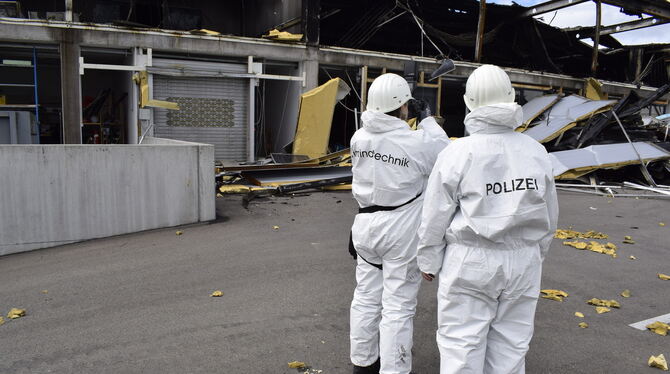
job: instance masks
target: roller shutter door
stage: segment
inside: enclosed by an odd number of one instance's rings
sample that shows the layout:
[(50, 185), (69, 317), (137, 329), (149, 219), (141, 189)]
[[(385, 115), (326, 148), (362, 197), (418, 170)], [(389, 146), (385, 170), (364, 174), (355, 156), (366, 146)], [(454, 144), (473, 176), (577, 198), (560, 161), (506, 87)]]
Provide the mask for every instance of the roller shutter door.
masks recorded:
[[(215, 145), (215, 159), (220, 160), (245, 160), (247, 155), (248, 80), (240, 78), (200, 77), (182, 77), (170, 75), (153, 74), (153, 99), (176, 102), (181, 106), (179, 111), (154, 108), (154, 135), (158, 137), (211, 144)], [(192, 76), (198, 72), (224, 71), (228, 72), (245, 73), (247, 66), (178, 60), (155, 59), (153, 65), (165, 72), (177, 73), (188, 70)]]

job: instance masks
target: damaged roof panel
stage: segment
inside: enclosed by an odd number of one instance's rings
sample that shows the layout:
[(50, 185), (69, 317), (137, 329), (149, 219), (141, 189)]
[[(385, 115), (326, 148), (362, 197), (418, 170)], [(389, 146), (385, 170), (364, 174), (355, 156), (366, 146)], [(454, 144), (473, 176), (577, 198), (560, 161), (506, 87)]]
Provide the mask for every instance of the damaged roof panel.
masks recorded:
[(648, 142), (635, 142), (633, 143), (624, 143), (595, 145), (584, 148), (550, 153), (554, 169), (554, 174), (557, 179), (569, 179), (577, 177), (598, 169), (611, 168), (616, 168), (628, 165), (640, 163), (641, 157), (645, 162), (666, 159), (670, 159), (670, 152)]
[(524, 133), (542, 143), (547, 142), (557, 137), (562, 133), (575, 126), (577, 122), (588, 118), (597, 113), (606, 109), (615, 103), (615, 100), (599, 100), (593, 101), (577, 95), (571, 95), (561, 99), (554, 105), (548, 108), (543, 119), (527, 130)]

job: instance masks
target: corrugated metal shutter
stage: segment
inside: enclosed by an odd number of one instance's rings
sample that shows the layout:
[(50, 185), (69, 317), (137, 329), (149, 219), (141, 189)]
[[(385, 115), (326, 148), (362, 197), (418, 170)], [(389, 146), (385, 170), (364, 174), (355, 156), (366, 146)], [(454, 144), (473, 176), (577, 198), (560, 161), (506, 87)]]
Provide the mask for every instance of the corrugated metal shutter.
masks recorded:
[[(153, 74), (153, 99), (175, 101), (180, 104), (180, 112), (157, 108), (154, 109), (154, 135), (158, 137), (211, 144), (215, 145), (215, 159), (220, 160), (246, 160), (247, 153), (248, 80), (242, 78), (182, 77)], [(183, 60), (154, 59), (153, 66), (177, 72), (187, 68), (190, 72), (205, 71), (223, 71), (237, 73), (246, 73), (246, 66)]]

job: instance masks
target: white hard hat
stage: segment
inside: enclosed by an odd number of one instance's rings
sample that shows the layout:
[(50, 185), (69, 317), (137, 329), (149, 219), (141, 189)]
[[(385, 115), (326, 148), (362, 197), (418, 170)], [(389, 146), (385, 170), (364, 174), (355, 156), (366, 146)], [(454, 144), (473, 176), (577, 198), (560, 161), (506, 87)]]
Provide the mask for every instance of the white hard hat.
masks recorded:
[(501, 103), (512, 103), (515, 99), (515, 91), (511, 84), (509, 77), (502, 69), (494, 65), (483, 65), (473, 71), (469, 77), (466, 84), (466, 91), (464, 97), (465, 104), (471, 111), (483, 106)]
[(386, 73), (376, 78), (371, 85), (368, 92), (367, 104), (366, 109), (373, 112), (387, 113), (395, 110), (399, 108), (405, 103), (412, 98), (410, 89), (406, 80), (397, 74), (391, 73)]

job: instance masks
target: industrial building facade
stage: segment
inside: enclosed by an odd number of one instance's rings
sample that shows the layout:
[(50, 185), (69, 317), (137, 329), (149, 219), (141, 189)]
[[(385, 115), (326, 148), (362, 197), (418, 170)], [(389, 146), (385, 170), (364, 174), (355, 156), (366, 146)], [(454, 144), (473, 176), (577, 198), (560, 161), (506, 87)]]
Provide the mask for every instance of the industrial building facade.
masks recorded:
[[(521, 60), (499, 47), (510, 34), (538, 24), (524, 7), (488, 5), (489, 23), (478, 27), (477, 14), (483, 10), (477, 1), (450, 2), (425, 1), (423, 13), (403, 2), (375, 1), (232, 1), (228, 2), (127, 0), (73, 1), (6, 1), (0, 2), (0, 49), (2, 60), (0, 71), (0, 141), (4, 143), (79, 144), (138, 144), (147, 136), (214, 144), (216, 160), (253, 162), (259, 157), (289, 149), (294, 136), (301, 94), (336, 76), (351, 86), (353, 92), (337, 106), (330, 139), (335, 148), (348, 146), (348, 139), (355, 130), (358, 113), (364, 109), (366, 88), (374, 77), (386, 71), (406, 73), (408, 65), (414, 69), (422, 93), (445, 119), (448, 133), (458, 135), (465, 111), (461, 98), (466, 77), (480, 62), (504, 65), (523, 101), (546, 92), (582, 93), (587, 74), (601, 79), (603, 92), (617, 99), (632, 89), (646, 97), (668, 76), (668, 46), (629, 48), (609, 55), (601, 53), (600, 66), (591, 72), (591, 49), (581, 44), (567, 44), (575, 58), (560, 59), (558, 29), (539, 27), (536, 54)], [(647, 6), (638, 10), (665, 24), (670, 6), (637, 0), (626, 7)], [(443, 57), (455, 59), (456, 71), (435, 82), (428, 82), (423, 73), (433, 71)], [(429, 14), (433, 9), (455, 19), (474, 20), (460, 30), (430, 21)], [(261, 38), (273, 29), (304, 35), (298, 42)], [(619, 47), (604, 34), (600, 42), (614, 49)], [(665, 112), (668, 100), (658, 100), (656, 109)], [(403, 39), (398, 30), (425, 38)], [(519, 42), (515, 50), (519, 53), (533, 49)], [(549, 1), (545, 6), (565, 6), (564, 1)]]

